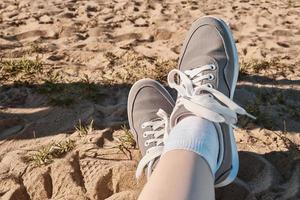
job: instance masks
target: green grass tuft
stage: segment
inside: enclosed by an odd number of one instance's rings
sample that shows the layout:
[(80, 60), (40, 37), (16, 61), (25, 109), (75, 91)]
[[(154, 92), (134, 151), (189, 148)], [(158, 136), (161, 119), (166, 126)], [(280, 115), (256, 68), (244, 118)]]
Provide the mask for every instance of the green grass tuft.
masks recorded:
[(247, 70), (248, 69), (254, 69), (252, 70), (256, 73), (262, 72), (260, 71), (265, 70), (271, 67), (269, 66), (272, 66), (273, 62), (273, 61), (260, 60), (254, 59), (247, 62), (242, 62), (242, 65), (241, 70), (244, 74)]
[(33, 43), (35, 42), (31, 43), (30, 42), (30, 47), (28, 51), (29, 54), (36, 53), (43, 53), (44, 51), (44, 49), (37, 43)]
[(0, 61), (0, 71), (2, 75), (2, 78), (0, 79), (5, 79), (12, 78), (16, 77), (20, 75), (24, 77), (32, 75), (36, 73), (40, 73), (42, 70), (43, 65), (41, 61), (40, 61), (37, 56), (35, 60), (33, 60), (23, 57), (23, 58), (15, 60), (10, 60)]
[(241, 63), (241, 67), (240, 69), (241, 75), (252, 74), (253, 72), (255, 73), (267, 75), (271, 75), (273, 79), (279, 76), (287, 77), (287, 72), (295, 73), (294, 72), (294, 65), (289, 65), (281, 62), (281, 58), (280, 57), (276, 57), (269, 60), (264, 60), (252, 59), (247, 61), (243, 60)]
[(122, 127), (121, 127), (124, 133), (124, 134), (119, 137), (119, 139), (123, 145), (129, 148), (135, 148), (136, 144), (135, 140), (132, 133), (131, 132), (124, 124)]
[(83, 137), (87, 135), (93, 131), (93, 125), (94, 121), (92, 119), (90, 123), (91, 124), (85, 125), (83, 125), (80, 119), (79, 122), (75, 127), (76, 130), (80, 137)]
[(32, 154), (26, 159), (30, 162), (33, 163), (37, 166), (46, 165), (52, 163), (54, 158), (60, 158), (68, 152), (70, 152), (75, 146), (75, 141), (70, 139), (67, 139), (67, 140), (55, 143), (50, 144), (52, 145), (43, 146), (39, 149), (34, 151), (36, 152)]
[(122, 129), (123, 134), (116, 137), (116, 140), (118, 144), (113, 148), (117, 148), (125, 155), (126, 155), (131, 161), (132, 157), (130, 150), (131, 149), (136, 147), (136, 143), (134, 138), (132, 134), (128, 128), (124, 125), (123, 124)]
[(105, 73), (102, 78), (102, 82), (103, 82), (109, 85), (116, 84), (132, 84), (138, 80), (145, 78), (151, 78), (162, 82), (166, 82), (166, 78), (168, 73), (171, 69), (175, 68), (177, 64), (175, 60), (161, 60), (156, 58), (152, 58), (137, 54), (137, 53), (129, 51), (125, 54), (121, 56), (117, 56), (110, 52), (106, 53), (105, 56), (109, 63), (108, 66), (111, 66), (112, 70), (108, 69)]

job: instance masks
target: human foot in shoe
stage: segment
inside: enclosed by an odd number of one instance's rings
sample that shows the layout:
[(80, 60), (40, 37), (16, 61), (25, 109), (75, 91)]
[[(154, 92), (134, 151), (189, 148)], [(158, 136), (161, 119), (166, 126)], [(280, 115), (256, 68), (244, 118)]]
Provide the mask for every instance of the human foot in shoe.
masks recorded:
[(139, 163), (136, 173), (137, 178), (143, 173), (143, 169), (147, 167), (147, 176), (149, 177), (152, 172), (154, 166), (162, 153), (163, 149), (164, 139), (167, 135), (169, 130), (169, 116), (173, 109), (175, 103), (171, 96), (167, 91), (161, 84), (156, 81), (149, 79), (143, 79), (136, 82), (132, 87), (129, 93), (128, 100), (128, 119), (131, 131), (133, 132), (136, 141), (138, 145), (143, 157)]
[(238, 154), (234, 137), (233, 130), (234, 125), (237, 121), (237, 114), (246, 115), (255, 118), (248, 114), (245, 110), (232, 101), (237, 81), (239, 71), (238, 56), (234, 40), (229, 28), (222, 20), (212, 17), (203, 17), (194, 22), (183, 45), (179, 62), (178, 69), (172, 70), (168, 76), (168, 82), (170, 87), (178, 90), (178, 96), (176, 104), (170, 118), (170, 128), (173, 128), (179, 121), (187, 116), (195, 115), (213, 122), (218, 133), (220, 146), (217, 164), (217, 169), (215, 173), (215, 186), (218, 187), (224, 186), (232, 182), (235, 178), (237, 174), (239, 165)]

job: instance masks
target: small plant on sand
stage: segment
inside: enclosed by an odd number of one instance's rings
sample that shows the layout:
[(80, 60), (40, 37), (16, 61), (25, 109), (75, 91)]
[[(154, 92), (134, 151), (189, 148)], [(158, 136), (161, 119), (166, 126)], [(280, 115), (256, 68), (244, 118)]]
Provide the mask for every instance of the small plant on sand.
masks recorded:
[(124, 125), (123, 124), (122, 129), (123, 134), (116, 137), (116, 139), (118, 143), (114, 148), (117, 148), (125, 155), (131, 160), (132, 159), (132, 155), (131, 154), (130, 149), (135, 148), (136, 144), (136, 143), (132, 134), (128, 128)]
[(35, 42), (31, 43), (30, 42), (30, 46), (28, 52), (29, 54), (36, 53), (41, 53), (45, 50), (37, 43), (33, 43)]
[(245, 61), (243, 61), (240, 63), (240, 67), (239, 76), (242, 78), (247, 75), (248, 72), (247, 71), (246, 64), (245, 66)]
[(296, 0), (288, 0), (287, 4), (289, 8), (290, 7), (295, 7), (296, 3)]
[(256, 117), (255, 123), (264, 127), (268, 129), (272, 129), (274, 126), (274, 125), (270, 116), (266, 113), (261, 111), (259, 107), (259, 103), (257, 102), (253, 103), (246, 106), (246, 109), (248, 112)]
[(28, 59), (24, 57), (23, 58), (15, 60), (10, 60), (0, 61), (0, 71), (2, 75), (1, 79), (7, 79), (14, 78), (18, 76), (20, 76), (19, 79), (25, 79), (30, 77), (28, 76), (34, 75), (41, 72), (42, 70), (43, 65), (37, 56), (35, 60)]
[(70, 139), (67, 139), (67, 140), (51, 144), (46, 146), (43, 146), (28, 157), (28, 161), (33, 163), (38, 166), (45, 165), (50, 163), (53, 162), (53, 159), (58, 158), (60, 158), (68, 152), (72, 150), (75, 146), (75, 141)]
[(111, 52), (106, 52), (104, 55), (105, 59), (106, 57), (109, 62), (109, 65), (115, 65), (118, 60), (119, 62), (120, 58)]
[(148, 57), (137, 53), (132, 51), (129, 51), (123, 55), (119, 56), (114, 55), (114, 54), (109, 52), (105, 54), (105, 56), (109, 62), (108, 66), (113, 66), (110, 68), (114, 70), (108, 69), (105, 73), (102, 78), (102, 82), (104, 82), (110, 85), (115, 83), (122, 84), (126, 83), (128, 84), (133, 83), (142, 78), (148, 77), (162, 82), (166, 82), (166, 76), (168, 72), (172, 69), (176, 67), (176, 60), (161, 60), (154, 57)]
[(74, 90), (77, 91), (78, 91), (79, 95), (84, 97), (93, 101), (96, 101), (102, 98), (103, 94), (104, 94), (100, 87), (97, 86), (90, 78), (87, 74), (84, 74), (83, 78), (81, 78), (80, 82), (75, 83), (74, 86)]
[(91, 120), (90, 124), (86, 125), (83, 125), (80, 119), (78, 125), (75, 126), (76, 131), (80, 137), (83, 137), (87, 135), (93, 131), (93, 122), (95, 121)]
[(154, 79), (164, 83), (168, 82), (167, 81), (167, 76), (169, 71), (175, 68), (176, 68), (177, 64), (178, 63), (174, 60), (156, 60), (155, 65), (156, 66), (155, 71), (155, 76), (153, 77)]
[(265, 70), (269, 68), (270, 67), (272, 63), (268, 61), (264, 60), (260, 60), (254, 59), (252, 60), (251, 60), (247, 62), (243, 61), (242, 63), (242, 67), (241, 68), (244, 73), (249, 69), (254, 69), (252, 70), (256, 73), (258, 73), (262, 70)]
[(244, 74), (248, 74), (252, 71), (255, 73), (261, 73), (263, 72), (267, 74), (265, 75), (271, 75), (273, 79), (274, 78), (281, 76), (286, 77), (288, 71), (294, 73), (294, 72), (293, 68), (296, 66), (292, 65), (289, 65), (281, 62), (280, 63), (281, 59), (280, 57), (276, 57), (269, 60), (260, 60), (254, 59), (247, 61), (243, 60), (241, 63), (241, 71), (242, 75)]
[(122, 126), (121, 127), (124, 133), (123, 135), (119, 137), (120, 141), (126, 146), (130, 148), (135, 148), (136, 144), (135, 140), (130, 130), (124, 125)]

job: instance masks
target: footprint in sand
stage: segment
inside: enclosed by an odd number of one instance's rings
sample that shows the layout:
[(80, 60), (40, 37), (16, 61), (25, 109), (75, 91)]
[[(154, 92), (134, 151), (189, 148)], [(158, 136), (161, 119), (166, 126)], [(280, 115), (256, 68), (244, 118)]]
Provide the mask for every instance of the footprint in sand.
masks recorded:
[(139, 27), (148, 27), (149, 25), (148, 21), (141, 17), (140, 17), (134, 20), (134, 26)]
[(39, 23), (44, 24), (53, 24), (53, 18), (51, 18), (51, 17), (47, 15), (44, 15), (39, 18)]
[(58, 33), (54, 31), (50, 30), (33, 30), (31, 31), (27, 31), (14, 35), (13, 37), (20, 41), (31, 38), (39, 39), (37, 38), (48, 39), (57, 39), (58, 37)]

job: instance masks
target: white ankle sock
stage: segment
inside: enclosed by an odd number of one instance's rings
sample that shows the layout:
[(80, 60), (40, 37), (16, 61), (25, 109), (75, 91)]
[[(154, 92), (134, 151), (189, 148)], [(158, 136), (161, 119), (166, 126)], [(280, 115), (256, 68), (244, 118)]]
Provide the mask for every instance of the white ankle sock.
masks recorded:
[(172, 129), (165, 143), (164, 150), (164, 154), (169, 151), (173, 150), (177, 150), (179, 149), (191, 151), (196, 153), (203, 157), (207, 162), (212, 172), (213, 176), (217, 170), (217, 162), (219, 151), (219, 143), (218, 134), (216, 129), (213, 123), (205, 119), (198, 117), (194, 116), (190, 116), (183, 119)]

